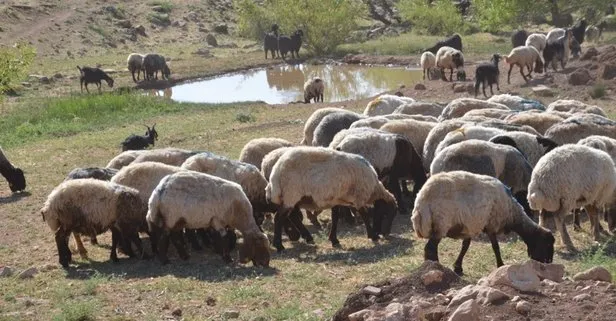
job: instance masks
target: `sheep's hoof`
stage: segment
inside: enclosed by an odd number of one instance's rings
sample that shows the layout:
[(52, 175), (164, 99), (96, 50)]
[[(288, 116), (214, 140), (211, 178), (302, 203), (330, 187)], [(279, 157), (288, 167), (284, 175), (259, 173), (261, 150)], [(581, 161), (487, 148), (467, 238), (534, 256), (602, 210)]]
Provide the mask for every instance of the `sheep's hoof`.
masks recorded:
[(341, 245), (339, 241), (337, 240), (333, 241), (332, 242), (332, 247), (335, 248), (341, 248)]
[(312, 239), (307, 239), (306, 242), (308, 244), (315, 244), (315, 243), (314, 239), (310, 238)]
[(458, 276), (462, 276), (464, 275), (462, 267), (456, 266), (454, 266), (454, 271)]
[(574, 224), (573, 227), (574, 231), (578, 232), (582, 231), (582, 229), (580, 225), (578, 225)]
[(114, 262), (114, 263), (118, 263), (119, 261), (118, 257), (116, 255), (112, 255), (110, 258), (110, 260)]

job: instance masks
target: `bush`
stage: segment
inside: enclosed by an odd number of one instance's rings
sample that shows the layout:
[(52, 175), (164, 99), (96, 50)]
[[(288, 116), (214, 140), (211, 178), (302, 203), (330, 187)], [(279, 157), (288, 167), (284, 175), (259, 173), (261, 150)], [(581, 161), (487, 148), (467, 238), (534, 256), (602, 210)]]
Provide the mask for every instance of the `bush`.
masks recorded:
[(598, 99), (604, 97), (606, 93), (606, 88), (604, 84), (595, 84), (590, 90), (589, 95), (594, 99)]
[(236, 121), (240, 122), (241, 123), (254, 122), (256, 121), (256, 117), (250, 113), (245, 113), (241, 112), (237, 114), (236, 115)]
[(10, 86), (27, 75), (28, 68), (33, 61), (36, 55), (34, 48), (28, 45), (22, 44), (17, 44), (12, 47), (0, 47), (0, 95), (12, 91)]
[(424, 0), (400, 0), (398, 7), (403, 18), (411, 22), (416, 29), (431, 34), (436, 34), (440, 35), (458, 33), (466, 32), (467, 26), (463, 18), (458, 11), (452, 0), (435, 0), (430, 4)]
[(153, 12), (148, 15), (148, 19), (151, 23), (162, 26), (167, 26), (171, 24), (171, 23), (169, 15), (170, 14), (164, 13)]
[(478, 23), (482, 31), (490, 32), (494, 33), (502, 30), (504, 26), (517, 26), (520, 20), (520, 16), (525, 12), (524, 8), (520, 2), (509, 0), (473, 0), (473, 10), (474, 16)]

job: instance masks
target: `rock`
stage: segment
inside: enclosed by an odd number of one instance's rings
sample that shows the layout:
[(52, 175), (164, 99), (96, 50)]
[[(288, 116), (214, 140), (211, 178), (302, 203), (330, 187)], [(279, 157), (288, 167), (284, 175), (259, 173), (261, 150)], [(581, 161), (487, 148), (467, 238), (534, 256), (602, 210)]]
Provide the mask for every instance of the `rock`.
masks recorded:
[(131, 28), (132, 26), (132, 24), (130, 20), (126, 19), (122, 20), (117, 20), (115, 23), (116, 25), (121, 27), (124, 28)]
[(26, 88), (30, 88), (31, 87), (31, 83), (29, 82), (21, 82), (21, 85)]
[(603, 66), (603, 72), (601, 73), (601, 77), (604, 79), (608, 80), (611, 79), (616, 78), (616, 64), (612, 64), (607, 64)]
[(444, 306), (438, 306), (436, 307), (431, 309), (427, 312), (424, 315), (425, 319), (421, 318), (410, 319), (412, 320), (420, 320), (435, 321), (439, 321), (445, 316), (447, 312)]
[(57, 73), (53, 75), (53, 78), (58, 79), (62, 79), (64, 77), (61, 73)]
[(13, 271), (11, 267), (7, 266), (3, 266), (5, 267), (0, 267), (0, 277), (9, 277), (13, 275)]
[(58, 266), (55, 264), (51, 264), (47, 263), (49, 264), (45, 264), (39, 267), (39, 271), (42, 272), (46, 272), (58, 269)]
[(583, 293), (585, 294), (580, 294), (571, 298), (576, 302), (581, 302), (590, 299), (591, 295), (587, 293)]
[(579, 68), (569, 75), (568, 76), (568, 83), (575, 86), (582, 85), (586, 85), (592, 78), (588, 69), (584, 68)]
[(515, 296), (510, 300), (513, 302), (517, 302), (521, 300), (520, 296)]
[(522, 315), (526, 316), (529, 315), (532, 307), (530, 303), (526, 301), (522, 300), (517, 303), (515, 307), (515, 310)]
[(382, 290), (380, 288), (372, 286), (367, 286), (362, 289), (362, 293), (366, 293), (365, 294), (377, 296), (381, 294)]
[(142, 25), (138, 25), (134, 27), (135, 32), (140, 35), (144, 37), (148, 35), (145, 33), (145, 27)]
[(509, 295), (497, 289), (489, 287), (485, 287), (481, 286), (478, 290), (476, 298), (478, 303), (483, 305), (494, 304), (498, 302), (507, 300), (511, 297)]
[(194, 22), (198, 22), (199, 18), (199, 16), (196, 12), (192, 11), (186, 15), (187, 20), (193, 21)]
[(435, 283), (439, 283), (442, 281), (444, 274), (442, 271), (436, 270), (431, 270), (422, 275), (422, 279), (424, 286), (428, 286)]
[(453, 85), (453, 89), (454, 93), (462, 93), (467, 92), (466, 85), (461, 83), (456, 83)]
[(601, 266), (597, 266), (583, 272), (577, 273), (579, 274), (574, 275), (573, 280), (577, 281), (586, 280), (592, 280), (610, 282), (612, 281), (612, 276), (608, 270)]
[(18, 278), (23, 279), (32, 278), (38, 273), (38, 269), (35, 267), (31, 267), (21, 272), (18, 276)]
[(215, 306), (216, 304), (216, 299), (210, 296), (209, 295), (206, 299), (206, 302), (207, 306)]
[(433, 297), (433, 302), (438, 305), (447, 305), (450, 301), (450, 299), (446, 296), (443, 294), (439, 293)]
[(520, 291), (534, 292), (540, 287), (540, 281), (533, 268), (528, 265), (504, 265), (492, 272), (487, 278), (488, 284), (492, 286), (501, 285), (510, 286)]
[(213, 47), (217, 47), (218, 45), (216, 38), (211, 34), (208, 34), (206, 37), (206, 43), (211, 46)]
[(405, 320), (404, 315), (404, 306), (400, 303), (395, 302), (397, 303), (390, 303), (385, 309), (385, 321), (403, 321)]
[(554, 95), (554, 93), (552, 89), (544, 85), (540, 85), (532, 88), (533, 93), (540, 97), (553, 97)]
[(225, 24), (219, 24), (221, 25), (216, 25), (213, 29), (216, 33), (227, 34), (228, 34), (228, 26)]
[(162, 6), (158, 5), (155, 5), (151, 7), (152, 10), (156, 12), (164, 13), (166, 10)]
[(179, 308), (177, 308), (172, 311), (172, 315), (175, 317), (181, 317), (182, 315), (182, 310)]
[(475, 300), (471, 299), (461, 304), (449, 318), (448, 321), (475, 321), (479, 320), (479, 306)]
[(370, 317), (374, 313), (370, 310), (366, 309), (364, 309), (348, 315), (348, 319), (351, 321), (362, 321)]
[(580, 60), (584, 61), (585, 60), (589, 60), (599, 55), (599, 54), (598, 50), (594, 47), (589, 47), (580, 58)]
[(235, 319), (239, 318), (240, 314), (240, 312), (236, 310), (229, 310), (224, 312), (223, 313), (223, 318), (228, 319)]
[(477, 291), (477, 286), (472, 284), (464, 287), (455, 293), (450, 302), (448, 306), (448, 309), (452, 309), (457, 306), (471, 299), (472, 299), (476, 298), (478, 290)]
[(547, 264), (536, 261), (531, 259), (524, 264), (532, 268), (540, 279), (541, 280), (545, 280), (545, 279), (556, 282), (561, 282), (564, 275), (565, 270), (564, 265), (560, 264)]
[(426, 86), (423, 84), (419, 83), (415, 85), (414, 88), (416, 90), (426, 90)]

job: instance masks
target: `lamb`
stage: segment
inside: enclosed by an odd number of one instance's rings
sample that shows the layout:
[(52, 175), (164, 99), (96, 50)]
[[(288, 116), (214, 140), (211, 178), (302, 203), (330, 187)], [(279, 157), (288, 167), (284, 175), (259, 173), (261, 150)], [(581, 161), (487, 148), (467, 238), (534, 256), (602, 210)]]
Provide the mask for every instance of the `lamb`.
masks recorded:
[(155, 142), (158, 138), (158, 134), (155, 128), (156, 122), (150, 129), (146, 124), (147, 130), (144, 136), (132, 134), (129, 136), (121, 143), (122, 147), (122, 151), (133, 150), (141, 150), (146, 148), (150, 145), (154, 146)]
[(510, 109), (508, 107), (502, 104), (494, 103), (472, 98), (458, 98), (453, 100), (444, 108), (442, 113), (439, 117), (439, 121), (461, 117), (469, 111), (476, 109), (488, 109), (486, 108), (508, 110)]
[(142, 150), (131, 150), (120, 153), (111, 160), (109, 162), (105, 167), (107, 168), (118, 169), (118, 170), (127, 165), (131, 163), (140, 155), (150, 151)]
[(422, 154), (425, 142), (430, 132), (437, 124), (435, 123), (413, 120), (412, 118), (407, 120), (395, 120), (387, 123), (380, 127), (380, 130), (391, 133), (399, 134), (405, 137), (410, 141), (420, 156)]
[(452, 82), (453, 70), (464, 66), (464, 57), (461, 51), (448, 46), (444, 46), (439, 49), (436, 54), (436, 67), (440, 69), (442, 78), (445, 82), (446, 80), (444, 69), (450, 69), (450, 75), (449, 80)]
[[(239, 184), (206, 174), (187, 171), (168, 175), (157, 186), (149, 199), (148, 212), (146, 218), (150, 230), (158, 242), (158, 255), (162, 264), (168, 263), (167, 251), (169, 244), (169, 238), (173, 242), (181, 258), (188, 259), (188, 254), (180, 241), (178, 231), (184, 228), (197, 229), (211, 227), (225, 237), (227, 227), (239, 230), (242, 234), (244, 241), (239, 251), (239, 261), (244, 264), (251, 260), (254, 265), (268, 267), (270, 259), (269, 244), (268, 238), (259, 228), (254, 219), (250, 202)], [(232, 262), (227, 244), (218, 237), (215, 241), (221, 249), (223, 260), (227, 262)]]
[(512, 47), (515, 48), (515, 47), (524, 46), (529, 36), (529, 33), (525, 30), (518, 30), (513, 33), (511, 37)]
[(497, 135), (507, 133), (503, 130), (499, 129), (490, 127), (486, 127), (473, 124), (468, 124), (463, 126), (456, 130), (449, 132), (444, 138), (438, 145), (435, 152), (435, 157), (445, 148), (452, 145), (468, 140), (473, 139), (484, 140), (486, 141), (493, 137)]
[(84, 83), (86, 90), (89, 94), (88, 84), (93, 83), (97, 85), (99, 92), (101, 92), (101, 81), (105, 80), (110, 88), (113, 88), (114, 81), (109, 75), (99, 68), (86, 67), (80, 68), (82, 67), (76, 66), (80, 73), (80, 82), (81, 92), (83, 92)]
[(423, 102), (412, 102), (414, 103), (409, 103), (401, 105), (396, 108), (392, 114), (397, 114), (420, 115), (438, 117), (442, 114), (443, 107), (435, 103)]
[[(510, 66), (508, 73), (508, 84), (510, 84), (510, 78), (513, 67), (517, 65), (520, 69), (520, 72), (525, 82), (528, 82), (527, 76), (532, 79), (532, 72), (533, 70), (538, 73), (543, 73), (543, 62), (541, 56), (539, 52), (535, 47), (531, 46), (521, 46), (513, 49), (512, 50), (509, 55), (504, 57), (505, 62), (509, 64)], [(529, 71), (528, 75), (524, 75), (524, 67), (527, 67)]]
[(544, 66), (544, 71), (547, 72), (548, 67), (551, 63), (552, 68), (556, 71), (556, 61), (560, 61), (561, 67), (563, 70), (568, 61), (570, 52), (571, 39), (573, 38), (570, 30), (566, 30), (563, 36), (553, 41), (550, 38), (550, 34), (548, 34), (547, 43), (546, 47), (543, 52)]
[(454, 264), (454, 270), (459, 276), (463, 274), (463, 259), (471, 243), (471, 238), (476, 236), (483, 232), (488, 235), (496, 258), (497, 266), (503, 266), (497, 235), (513, 231), (518, 234), (527, 246), (529, 257), (537, 261), (545, 263), (551, 263), (553, 259), (555, 238), (550, 231), (537, 225), (525, 213), (523, 208), (515, 199), (508, 188), (497, 179), (489, 176), (475, 174), (463, 171), (453, 171), (437, 174), (430, 177), (420, 192), (416, 200), (411, 220), (417, 237), (429, 239), (425, 246), (424, 253), (425, 260), (438, 261), (438, 246), (441, 240), (446, 237), (458, 239), (463, 239), (462, 248)]
[(508, 142), (512, 142), (519, 151), (523, 153), (530, 165), (534, 168), (541, 157), (558, 146), (557, 143), (547, 138), (541, 136), (523, 132), (514, 131), (492, 137), (489, 141), (495, 143), (513, 145)]
[(475, 73), (475, 97), (477, 97), (480, 84), (481, 84), (484, 97), (487, 97), (485, 90), (486, 84), (490, 86), (491, 95), (494, 95), (492, 87), (495, 83), (499, 92), (500, 90), (499, 84), (499, 80), (500, 72), (498, 66), (500, 59), (501, 58), (499, 54), (494, 54), (491, 59), (490, 63), (479, 64), (476, 68)]
[(574, 116), (554, 125), (547, 130), (544, 137), (551, 139), (560, 145), (577, 143), (581, 139), (593, 135), (601, 135), (616, 139), (616, 122), (598, 115), (590, 114), (583, 114)]
[(430, 78), (430, 71), (431, 69), (436, 67), (436, 58), (435, 54), (429, 51), (427, 51), (422, 53), (420, 60), (420, 65), (423, 71), (423, 80), (427, 79), (426, 78), (426, 73), (428, 73), (428, 78)]
[(294, 32), (292, 36), (279, 36), (278, 41), (278, 47), (282, 58), (285, 59), (288, 52), (290, 52), (293, 59), (299, 58), (299, 51), (301, 47), (302, 42), (303, 32), (300, 28)]
[[(266, 196), (269, 201), (280, 206), (276, 216), (274, 239), (273, 244), (281, 252), (284, 248), (282, 244), (280, 219), (287, 216), (296, 206), (311, 210), (320, 210), (337, 206), (347, 206), (355, 209), (359, 212), (365, 223), (369, 238), (376, 242), (379, 237), (377, 231), (371, 227), (368, 217), (368, 207), (375, 206), (374, 217), (387, 217), (396, 211), (396, 202), (394, 196), (388, 192), (380, 181), (374, 169), (366, 159), (361, 156), (320, 147), (295, 147), (283, 154), (273, 167), (266, 190)], [(337, 226), (333, 224), (329, 239), (335, 247), (340, 244), (335, 235)], [(335, 210), (331, 215), (337, 215)]]
[(586, 104), (582, 102), (575, 100), (557, 100), (548, 105), (546, 111), (550, 112), (553, 111), (559, 111), (571, 113), (584, 113), (595, 114), (604, 117), (608, 117), (607, 113), (599, 106)]
[[(127, 62), (128, 70), (131, 72), (133, 80), (135, 83), (139, 80), (141, 72), (143, 71), (144, 76), (144, 80), (146, 76), (145, 74), (145, 70), (143, 68), (143, 61), (144, 55), (137, 53), (132, 53), (127, 57)], [(135, 80), (135, 71), (137, 73), (137, 77)]]
[(539, 33), (534, 33), (530, 35), (529, 35), (524, 44), (526, 46), (531, 46), (536, 47), (537, 51), (542, 52), (545, 48), (547, 43), (547, 39), (546, 35)]
[(546, 107), (540, 102), (536, 100), (529, 99), (518, 96), (507, 94), (499, 94), (491, 97), (487, 100), (488, 102), (499, 103), (504, 105), (515, 111), (521, 111), (534, 110), (545, 111)]
[(0, 146), (0, 174), (7, 180), (10, 189), (12, 193), (13, 193), (25, 190), (26, 186), (26, 182), (24, 174), (22, 170), (12, 165), (4, 153), (4, 152)]
[(265, 34), (264, 39), (264, 45), (265, 59), (267, 59), (267, 54), (270, 50), (272, 59), (276, 58), (278, 55), (279, 50), (278, 43), (278, 32), (277, 30), (274, 32), (269, 32)]
[(170, 74), (170, 70), (166, 62), (166, 58), (161, 55), (157, 54), (146, 54), (143, 59), (143, 67), (145, 71), (146, 76), (146, 80), (150, 81), (153, 77), (157, 80), (158, 71), (161, 71), (161, 75), (162, 79), (169, 79)]
[(540, 159), (533, 171), (528, 190), (528, 198), (531, 209), (541, 211), (540, 226), (544, 223), (544, 211), (552, 212), (556, 227), (560, 234), (562, 242), (569, 251), (576, 251), (566, 229), (564, 217), (575, 208), (585, 207), (589, 217), (593, 236), (595, 240), (599, 240), (601, 227), (597, 215), (597, 209), (612, 202), (616, 188), (616, 171), (613, 159), (605, 152), (587, 146), (568, 144), (556, 148)]
[(437, 54), (438, 50), (443, 47), (445, 46), (453, 48), (462, 51), (462, 40), (460, 36), (461, 35), (455, 34), (454, 35), (447, 39), (442, 41), (439, 41), (433, 46), (424, 50), (423, 51), (423, 52), (428, 51), (434, 54)]
[(320, 101), (323, 102), (324, 84), (323, 79), (315, 77), (305, 82), (304, 87), (304, 103), (310, 103), (311, 100), (314, 99), (315, 103)]
[(312, 146), (320, 146), (325, 147), (329, 145), (335, 135), (340, 131), (348, 128), (356, 121), (365, 117), (356, 113), (346, 112), (335, 112), (324, 117), (315, 129), (312, 144)]
[[(255, 166), (259, 169), (261, 169), (261, 164), (264, 157), (272, 151), (284, 147), (289, 147), (294, 145), (294, 144), (286, 140), (278, 138), (257, 138), (249, 141), (242, 149), (238, 160), (241, 162), (251, 164)], [(266, 175), (266, 179), (268, 178)]]
[(411, 98), (407, 97), (403, 97), (395, 95), (383, 94), (374, 99), (368, 103), (363, 113), (364, 115), (368, 116), (372, 116), (392, 114), (396, 108), (407, 103), (412, 103), (416, 101)]
[(300, 143), (302, 145), (312, 145), (314, 131), (324, 117), (331, 113), (338, 112), (342, 112), (355, 113), (341, 108), (329, 107), (327, 108), (321, 108), (316, 110), (312, 114), (307, 120), (304, 126), (304, 137)]
[(552, 126), (564, 120), (561, 116), (551, 113), (547, 112), (541, 112), (529, 111), (527, 112), (521, 112), (509, 115), (504, 120), (511, 124), (524, 125), (529, 126), (533, 128), (542, 135)]
[[(66, 181), (57, 186), (49, 195), (43, 207), (40, 211), (44, 220), (55, 234), (55, 238), (59, 256), (59, 262), (64, 268), (68, 268), (72, 255), (68, 246), (68, 239), (71, 233), (90, 235), (98, 235), (111, 228), (112, 234), (112, 242), (110, 258), (114, 263), (118, 261), (116, 249), (119, 242), (130, 241), (136, 245), (142, 256), (143, 252), (137, 230), (147, 209), (139, 198), (139, 192), (131, 188), (109, 182), (93, 179), (78, 179)], [(131, 250), (126, 253), (130, 256), (134, 255)], [(124, 247), (127, 251), (130, 247), (127, 243)]]
[(149, 152), (139, 154), (133, 161), (132, 163), (148, 162), (152, 161), (174, 166), (180, 166), (190, 157), (194, 155), (199, 153), (199, 151), (193, 151), (181, 149), (173, 148), (166, 148), (162, 149), (156, 149), (148, 151)]

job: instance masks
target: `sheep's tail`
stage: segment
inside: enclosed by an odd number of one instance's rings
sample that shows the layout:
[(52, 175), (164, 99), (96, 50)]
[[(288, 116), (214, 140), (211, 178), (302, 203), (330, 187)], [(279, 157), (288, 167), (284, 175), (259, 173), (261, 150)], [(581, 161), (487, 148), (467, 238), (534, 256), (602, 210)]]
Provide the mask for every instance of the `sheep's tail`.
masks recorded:
[(429, 238), (432, 233), (432, 212), (428, 206), (420, 206), (416, 203), (412, 213), (411, 219), (414, 231), (419, 238)]
[(270, 203), (280, 205), (282, 204), (281, 195), (282, 195), (279, 184), (273, 185), (271, 181), (270, 179), (270, 181), (266, 187), (265, 191), (266, 193), (266, 200)]
[(537, 189), (533, 189), (535, 190), (530, 191), (528, 197), (528, 201), (529, 205), (532, 210), (542, 210), (543, 208), (543, 204), (545, 204), (546, 197), (544, 193)]
[(479, 95), (478, 94), (479, 89), (481, 82), (479, 78), (477, 77), (476, 76), (475, 89), (475, 96)]
[(504, 58), (505, 63), (510, 64), (510, 61), (509, 63), (510, 59), (510, 56), (505, 55)]

